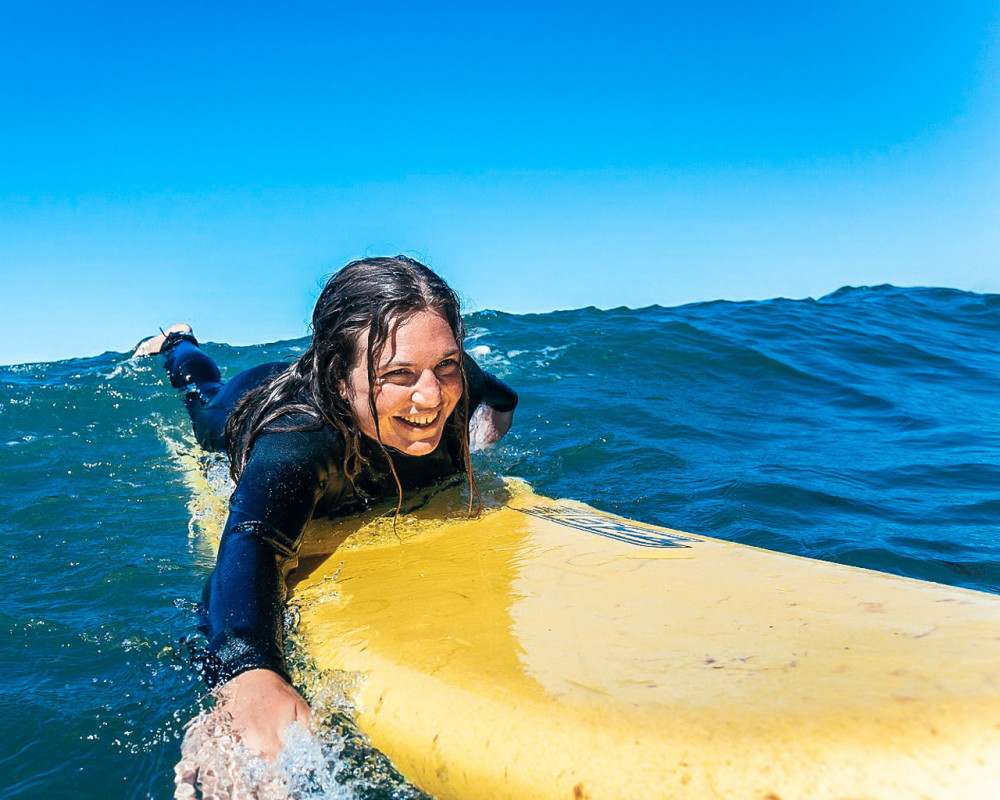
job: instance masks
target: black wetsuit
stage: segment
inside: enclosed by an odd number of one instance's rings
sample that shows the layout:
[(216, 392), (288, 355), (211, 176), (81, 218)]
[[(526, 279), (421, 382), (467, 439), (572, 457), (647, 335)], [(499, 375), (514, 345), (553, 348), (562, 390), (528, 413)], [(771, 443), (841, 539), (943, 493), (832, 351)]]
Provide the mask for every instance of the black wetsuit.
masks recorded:
[[(211, 655), (205, 674), (210, 683), (219, 684), (253, 668), (267, 668), (286, 677), (281, 641), (284, 594), (283, 564), (296, 556), (306, 524), (315, 516), (341, 516), (356, 512), (372, 501), (397, 497), (397, 489), (384, 455), (376, 443), (362, 435), (362, 450), (369, 463), (352, 483), (343, 472), (344, 446), (341, 436), (326, 426), (313, 423), (311, 431), (288, 430), (313, 421), (299, 414), (278, 419), (257, 440), (230, 501), (230, 511), (220, 544), (216, 564), (203, 593), (204, 622)], [(225, 420), (241, 396), (289, 365), (275, 362), (249, 369), (223, 384), (218, 368), (189, 334), (172, 334), (165, 345), (167, 370), (173, 387), (186, 390), (185, 401), (199, 443), (208, 450), (225, 450)], [(393, 450), (392, 462), (404, 490), (418, 488), (463, 471), (460, 440), (452, 425), (448, 425), (436, 450), (419, 458)], [(512, 411), (518, 402), (516, 392), (465, 357), (470, 413), (482, 402), (498, 411)]]

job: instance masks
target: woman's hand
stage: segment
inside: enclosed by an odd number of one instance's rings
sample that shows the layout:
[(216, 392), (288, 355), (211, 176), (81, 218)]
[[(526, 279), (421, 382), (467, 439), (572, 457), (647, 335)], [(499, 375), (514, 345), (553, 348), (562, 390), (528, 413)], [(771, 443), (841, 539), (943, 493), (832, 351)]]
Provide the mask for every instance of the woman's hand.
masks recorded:
[(294, 720), (309, 728), (310, 709), (301, 696), (277, 674), (268, 670), (258, 669), (243, 673), (225, 684), (218, 690), (218, 702), (210, 713), (201, 714), (189, 723), (181, 747), (181, 760), (175, 767), (175, 799), (180, 800), (222, 800), (253, 800), (266, 797), (286, 797), (281, 788), (285, 785), (280, 771), (255, 775), (250, 779), (242, 766), (244, 759), (240, 752), (243, 748), (270, 762), (275, 762), (285, 743), (286, 729)]
[(498, 411), (487, 405), (483, 404), (475, 410), (469, 424), (470, 438), (470, 448), (474, 451), (483, 449), (497, 442), (507, 433), (511, 426), (514, 412), (510, 411), (504, 412)]
[(229, 681), (218, 690), (218, 701), (217, 710), (231, 717), (233, 733), (237, 735), (245, 747), (268, 761), (273, 762), (284, 747), (286, 729), (291, 722), (297, 721), (306, 728), (310, 727), (311, 712), (309, 706), (297, 691), (275, 672), (264, 669), (256, 669), (242, 673)]

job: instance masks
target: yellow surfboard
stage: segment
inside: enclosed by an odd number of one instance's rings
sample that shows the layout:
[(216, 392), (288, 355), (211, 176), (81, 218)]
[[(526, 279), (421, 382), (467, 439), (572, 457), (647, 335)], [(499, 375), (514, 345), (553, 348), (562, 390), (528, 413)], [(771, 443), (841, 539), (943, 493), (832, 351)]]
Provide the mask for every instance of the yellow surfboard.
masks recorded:
[(694, 799), (1000, 798), (1000, 597), (752, 548), (630, 521), (572, 501), (543, 498), (513, 480), (488, 492), (492, 500), (478, 519), (467, 519), (457, 489), (422, 499), (393, 525), (391, 515), (350, 520), (309, 533), (315, 554), (304, 553), (291, 580), (291, 599), (300, 611), (300, 635), (318, 666), (344, 677), (358, 725), (413, 783), (440, 800)]

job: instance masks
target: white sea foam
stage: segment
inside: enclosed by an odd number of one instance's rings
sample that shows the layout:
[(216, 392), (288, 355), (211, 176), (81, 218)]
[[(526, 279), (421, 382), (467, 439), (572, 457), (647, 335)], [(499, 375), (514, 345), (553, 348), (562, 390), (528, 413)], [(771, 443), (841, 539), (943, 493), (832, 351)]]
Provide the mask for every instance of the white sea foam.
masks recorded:
[(292, 722), (286, 732), (286, 744), (278, 760), (278, 767), (284, 778), (291, 797), (312, 800), (353, 800), (356, 796), (347, 786), (338, 781), (337, 777), (344, 766), (341, 757), (343, 750), (343, 741), (333, 732), (327, 731), (314, 735), (297, 722)]

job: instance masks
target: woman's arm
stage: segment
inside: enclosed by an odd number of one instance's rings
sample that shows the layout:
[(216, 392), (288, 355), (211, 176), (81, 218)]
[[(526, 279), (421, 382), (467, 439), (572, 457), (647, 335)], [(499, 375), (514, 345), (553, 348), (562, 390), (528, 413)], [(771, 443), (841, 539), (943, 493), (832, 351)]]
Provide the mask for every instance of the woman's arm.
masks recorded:
[(209, 579), (203, 598), (210, 652), (215, 655), (216, 683), (224, 682), (249, 669), (264, 668), (285, 675), (281, 643), (284, 588), (282, 565), (297, 554), (303, 531), (325, 487), (330, 470), (323, 433), (282, 431), (264, 434), (258, 440), (230, 501), (230, 511), (219, 547), (216, 565)]
[(470, 440), (470, 447), (472, 451), (484, 449), (498, 442), (509, 430), (512, 424), (514, 411), (498, 411), (486, 404), (477, 407), (470, 420), (469, 428)]
[(510, 386), (484, 370), (470, 357), (466, 354), (464, 363), (469, 394), (470, 409), (474, 409), (470, 421), (470, 445), (473, 450), (482, 449), (496, 443), (509, 431), (518, 401), (518, 395)]
[(303, 432), (280, 431), (260, 437), (230, 502), (230, 511), (215, 566), (204, 595), (207, 631), (215, 675), (208, 678), (218, 688), (219, 707), (232, 718), (233, 725), (247, 747), (272, 760), (284, 745), (284, 731), (291, 720), (309, 721), (308, 705), (290, 685), (282, 651), (282, 627), (285, 587), (282, 565), (296, 555), (304, 528), (326, 486), (331, 467), (331, 437), (327, 431)]

